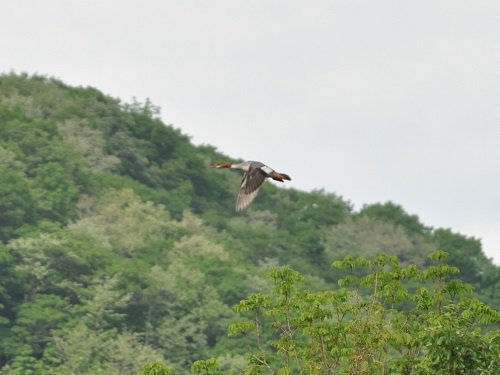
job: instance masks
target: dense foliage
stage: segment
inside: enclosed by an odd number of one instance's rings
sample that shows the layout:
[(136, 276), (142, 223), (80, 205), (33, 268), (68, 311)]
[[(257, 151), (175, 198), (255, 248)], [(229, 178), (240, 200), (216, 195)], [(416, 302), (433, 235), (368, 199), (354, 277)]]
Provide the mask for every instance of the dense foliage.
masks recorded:
[[(338, 282), (342, 287), (316, 292), (300, 289), (296, 285), (303, 277), (288, 267), (272, 270), (272, 276), (275, 286), (271, 292), (266, 294), (255, 293), (235, 306), (236, 311), (244, 313), (252, 318), (231, 325), (230, 333), (255, 334), (257, 343), (249, 356), (248, 373), (355, 374), (446, 374), (494, 374), (500, 372), (500, 330), (493, 330), (486, 333), (481, 329), (500, 322), (500, 314), (478, 300), (460, 296), (470, 291), (470, 287), (456, 280), (446, 281), (459, 270), (442, 262), (447, 254), (439, 251), (429, 255), (436, 263), (422, 270), (413, 265), (402, 267), (396, 258), (381, 254), (371, 261), (364, 258), (353, 259), (349, 257), (333, 263), (335, 267), (351, 270), (349, 274)], [(267, 330), (271, 330), (271, 340), (261, 340)], [(358, 276), (357, 269), (370, 270)], [(267, 348), (269, 341), (273, 346)]]
[[(499, 307), (500, 271), (483, 254), (480, 241), (451, 230), (430, 228), (392, 202), (375, 204), (354, 212), (350, 203), (338, 195), (322, 191), (304, 192), (267, 185), (244, 213), (234, 214), (235, 191), (241, 177), (236, 173), (216, 173), (206, 168), (211, 162), (231, 159), (209, 146), (193, 146), (186, 135), (159, 120), (159, 111), (150, 102), (125, 104), (92, 88), (75, 88), (45, 77), (9, 74), (0, 77), (0, 374), (142, 374), (227, 373), (284, 373), (370, 373), (396, 371), (459, 373), (474, 366), (486, 374), (499, 363), (492, 359), (499, 349), (496, 311)], [(470, 288), (447, 279), (454, 266), (462, 271), (454, 276), (475, 288), (472, 296), (456, 297)], [(428, 259), (440, 249), (449, 253), (446, 269), (441, 259)], [(262, 318), (246, 322), (237, 317), (257, 310)], [(249, 334), (228, 336), (228, 326), (232, 332)], [(340, 311), (347, 320), (337, 320)], [(261, 330), (255, 343), (255, 329)]]

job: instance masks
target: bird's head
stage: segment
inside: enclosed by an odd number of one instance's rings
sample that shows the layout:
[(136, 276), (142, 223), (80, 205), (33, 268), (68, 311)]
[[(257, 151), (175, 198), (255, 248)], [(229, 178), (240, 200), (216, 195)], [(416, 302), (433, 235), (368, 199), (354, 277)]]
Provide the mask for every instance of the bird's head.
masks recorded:
[(233, 163), (223, 162), (219, 162), (209, 166), (209, 168), (213, 169), (226, 168), (231, 168), (232, 164)]

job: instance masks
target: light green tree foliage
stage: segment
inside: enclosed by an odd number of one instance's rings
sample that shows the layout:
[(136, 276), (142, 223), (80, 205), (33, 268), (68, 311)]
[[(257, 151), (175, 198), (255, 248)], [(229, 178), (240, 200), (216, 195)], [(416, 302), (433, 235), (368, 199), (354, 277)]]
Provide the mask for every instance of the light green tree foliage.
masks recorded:
[(48, 364), (62, 373), (86, 374), (96, 372), (96, 374), (103, 365), (99, 359), (104, 357), (107, 347), (110, 343), (112, 336), (104, 331), (99, 332), (92, 329), (83, 321), (71, 326), (71, 327), (60, 329), (52, 336), (49, 346), (44, 356)]
[(86, 159), (89, 167), (96, 171), (104, 171), (113, 170), (120, 163), (120, 159), (116, 156), (107, 154), (106, 149), (106, 142), (102, 132), (89, 126), (88, 121), (72, 118), (66, 120), (58, 125), (58, 129), (68, 143)]
[(51, 266), (52, 260), (47, 252), (62, 247), (62, 240), (53, 235), (47, 234), (42, 234), (32, 238), (22, 238), (12, 241), (8, 246), (10, 253), (16, 261), (15, 271), (23, 277), (28, 293), (26, 297), (29, 301), (34, 300), (39, 294), (46, 293), (58, 283), (56, 271)]
[[(500, 313), (475, 299), (463, 296), (472, 290), (468, 286), (448, 278), (458, 270), (444, 263), (445, 252), (432, 253), (434, 264), (423, 270), (411, 265), (403, 268), (395, 258), (381, 255), (372, 261), (347, 257), (333, 265), (350, 270), (363, 269), (372, 271), (361, 278), (352, 273), (340, 281), (341, 288), (319, 292), (312, 292), (299, 288), (298, 284), (303, 278), (299, 273), (287, 267), (271, 271), (276, 288), (269, 294), (254, 293), (234, 307), (240, 314), (250, 317), (230, 326), (230, 334), (254, 335), (254, 349), (248, 353), (248, 366), (244, 374), (276, 373), (281, 374), (390, 374), (394, 373), (417, 374), (496, 374), (500, 370), (499, 331), (482, 329), (500, 322)], [(406, 285), (410, 279), (430, 283), (411, 293)], [(274, 336), (269, 347), (268, 335)]]
[(90, 374), (103, 371), (108, 374), (135, 374), (144, 363), (165, 360), (160, 352), (145, 344), (142, 335), (119, 328), (124, 326), (126, 316), (124, 312), (130, 301), (131, 295), (121, 290), (118, 284), (118, 277), (101, 280), (96, 282), (89, 294), (92, 298), (81, 307), (84, 313), (81, 319), (77, 321), (72, 321), (52, 334), (51, 340), (44, 354), (44, 363), (61, 373), (67, 373)]
[(145, 366), (144, 366), (138, 374), (139, 375), (170, 375), (174, 374), (174, 373), (173, 369), (163, 364), (163, 363), (158, 362), (156, 363), (149, 364)]
[(152, 267), (147, 276), (147, 287), (142, 294), (142, 304), (146, 309), (146, 340), (156, 347), (162, 348), (168, 354), (167, 359), (179, 368), (186, 368), (197, 358), (206, 353), (207, 347), (216, 345), (216, 340), (225, 330), (225, 321), (230, 315), (230, 309), (222, 303), (215, 288), (208, 283), (204, 265), (213, 262), (224, 262), (228, 255), (220, 245), (212, 242), (200, 233), (182, 237), (174, 246), (167, 256), (163, 267), (156, 265)]
[(143, 343), (142, 338), (137, 334), (129, 332), (119, 333), (113, 330), (103, 331), (94, 331), (84, 324), (80, 324), (70, 329), (60, 332), (61, 336), (54, 336), (51, 345), (47, 350), (45, 356), (45, 361), (52, 369), (61, 373), (90, 374), (101, 373), (121, 375), (122, 374), (136, 374), (143, 364), (158, 361), (165, 361), (161, 352)]
[(126, 317), (123, 311), (128, 304), (132, 296), (124, 291), (119, 285), (119, 279), (117, 275), (113, 277), (108, 277), (103, 280), (95, 280), (92, 293), (90, 293), (91, 299), (85, 305), (85, 317), (91, 327), (95, 329), (104, 329), (116, 327), (120, 327)]
[(205, 275), (207, 284), (214, 286), (225, 303), (231, 305), (241, 299), (246, 292), (247, 284), (246, 280), (248, 275), (254, 275), (258, 277), (266, 273), (247, 263), (242, 268), (241, 263), (243, 245), (239, 239), (234, 239), (225, 231), (219, 232), (204, 223), (200, 218), (185, 210), (182, 220), (175, 225), (175, 231), (178, 235), (178, 239), (168, 252), (166, 259), (167, 263), (180, 262), (194, 269), (198, 269)]
[(331, 227), (326, 231), (325, 240), (325, 252), (330, 260), (332, 259), (349, 255), (354, 256), (370, 257), (382, 252), (396, 256), (401, 260), (406, 263), (424, 264), (426, 255), (433, 251), (434, 247), (426, 242), (423, 237), (415, 236), (409, 236), (404, 228), (391, 222), (377, 220), (373, 219), (368, 216), (363, 216), (356, 219), (348, 219), (344, 222), (336, 226)]
[(29, 80), (27, 74), (16, 75), (16, 73), (2, 76), (1, 104), (12, 109), (19, 109), (26, 117), (41, 118), (48, 117), (53, 113), (68, 104), (69, 101), (65, 91), (60, 89), (64, 88), (61, 82), (43, 77), (32, 77)]
[(151, 287), (146, 290), (144, 298), (149, 302), (157, 303), (147, 310), (147, 339), (153, 346), (161, 348), (167, 355), (169, 362), (182, 367), (192, 363), (196, 358), (203, 354), (210, 340), (214, 346), (215, 337), (224, 331), (224, 322), (229, 314), (228, 308), (221, 303), (215, 290), (205, 284), (205, 280), (202, 273), (192, 270), (185, 266), (177, 265), (168, 268), (165, 272), (156, 268), (151, 271), (150, 278), (156, 280), (157, 285), (150, 281)]
[(23, 175), (26, 167), (21, 161), (17, 160), (15, 153), (5, 148), (0, 145), (0, 168), (5, 168)]
[(130, 189), (123, 190), (110, 190), (94, 202), (82, 218), (69, 226), (71, 230), (84, 232), (89, 234), (112, 247), (124, 255), (130, 255), (144, 247), (148, 243), (162, 239), (170, 232), (171, 224), (168, 212), (162, 207), (149, 202), (144, 202)]
[(222, 245), (215, 242), (208, 238), (205, 234), (200, 233), (198, 234), (194, 234), (180, 238), (174, 245), (167, 255), (167, 261), (174, 261), (178, 259), (183, 259), (187, 261), (191, 260), (192, 261), (196, 259), (205, 258), (217, 260), (222, 262), (228, 260), (229, 255)]
[[(119, 311), (124, 309), (130, 297), (117, 290), (117, 279), (94, 280), (93, 272), (106, 264), (106, 256), (111, 250), (101, 246), (90, 237), (66, 231), (61, 231), (50, 234), (44, 233), (11, 241), (7, 247), (10, 256), (15, 263), (14, 270), (23, 289), (16, 291), (23, 294), (23, 301), (19, 306), (14, 324), (2, 338), (5, 348), (3, 354), (12, 358), (8, 373), (22, 374), (29, 373), (44, 373), (46, 366), (51, 367), (68, 357), (69, 353), (74, 353), (74, 359), (83, 355), (78, 346), (73, 352), (64, 353), (57, 357), (57, 347), (70, 351), (70, 344), (83, 345), (78, 337), (73, 339), (74, 332), (83, 334), (81, 329), (73, 331), (76, 322), (87, 322), (84, 328), (92, 333), (86, 333), (91, 338), (108, 337), (107, 347), (114, 345), (113, 341), (119, 338), (117, 334), (110, 336), (105, 332), (123, 324), (124, 313)], [(91, 359), (85, 366), (98, 368), (104, 363)], [(92, 345), (92, 340), (87, 340), (88, 345)], [(81, 318), (75, 320), (75, 315)], [(148, 360), (154, 359), (149, 355)], [(66, 332), (67, 338), (62, 332)]]
[(231, 355), (226, 353), (226, 354), (221, 355), (216, 358), (216, 362), (220, 369), (225, 373), (229, 375), (234, 375), (243, 373), (247, 367), (247, 363), (246, 359), (244, 355), (240, 354)]
[(64, 230), (57, 232), (36, 234), (32, 237), (24, 237), (10, 242), (7, 247), (11, 256), (15, 261), (14, 269), (18, 277), (22, 279), (26, 294), (24, 300), (31, 301), (39, 294), (56, 293), (64, 297), (79, 300), (84, 289), (92, 281), (92, 273), (104, 266), (109, 259), (110, 249), (95, 241), (92, 237)]
[(220, 370), (219, 365), (216, 359), (210, 358), (212, 359), (203, 360), (199, 360), (193, 363), (191, 369), (193, 373), (196, 373), (208, 375), (225, 375), (223, 374), (225, 373)]
[(33, 97), (20, 95), (16, 93), (12, 93), (7, 96), (4, 95), (0, 96), (0, 101), (1, 105), (7, 108), (12, 109), (20, 109), (23, 114), (30, 118), (36, 118), (42, 117), (43, 113), (40, 107), (36, 105)]

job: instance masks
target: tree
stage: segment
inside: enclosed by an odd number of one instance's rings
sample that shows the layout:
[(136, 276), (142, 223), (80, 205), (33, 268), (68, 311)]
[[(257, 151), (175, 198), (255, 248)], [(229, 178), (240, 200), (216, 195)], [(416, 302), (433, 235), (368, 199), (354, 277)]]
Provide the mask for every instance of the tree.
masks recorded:
[(123, 255), (130, 256), (150, 242), (163, 239), (170, 231), (171, 225), (168, 212), (161, 205), (155, 205), (151, 202), (144, 202), (130, 189), (125, 189), (120, 191), (110, 190), (97, 200), (91, 201), (85, 216), (69, 227), (74, 231), (86, 233), (111, 246)]
[[(70, 87), (57, 79), (23, 74), (3, 74), (0, 78), (0, 374), (136, 374), (144, 363), (152, 363), (143, 371), (185, 374), (191, 370), (200, 373), (285, 372), (334, 372), (453, 373), (473, 366), (487, 373), (496, 363), (491, 354), (499, 347), (495, 329), (480, 320), (491, 315), (483, 303), (455, 295), (467, 288), (450, 280), (452, 270), (437, 259), (426, 261), (423, 256), (439, 247), (450, 252), (450, 264), (464, 269), (457, 276), (481, 288), (476, 294), (496, 307), (500, 273), (483, 254), (478, 240), (427, 228), (415, 217), (393, 203), (371, 205), (354, 214), (351, 205), (339, 196), (321, 191), (305, 192), (265, 184), (256, 202), (243, 212), (234, 214), (234, 197), (242, 175), (213, 173), (207, 165), (228, 158), (211, 146), (194, 146), (186, 135), (161, 121), (158, 110), (149, 101), (127, 105), (92, 88)], [(226, 326), (233, 313), (228, 306), (247, 296), (241, 307), (242, 319), (253, 313), (253, 327), (232, 327), (248, 334), (241, 338), (227, 337)], [(346, 257), (341, 269), (332, 271), (328, 264), (341, 253)], [(251, 339), (258, 321), (260, 346)], [(275, 270), (269, 282), (265, 275), (272, 266)], [(343, 276), (341, 288), (331, 286)], [(375, 258), (383, 250), (390, 256)], [(355, 259), (359, 254), (372, 260)], [(208, 355), (217, 360), (200, 360)], [(394, 254), (401, 263), (391, 260)]]
[(41, 216), (47, 219), (59, 222), (66, 223), (76, 215), (76, 203), (80, 192), (78, 188), (72, 180), (71, 176), (67, 174), (64, 168), (60, 165), (56, 163), (46, 163), (39, 167), (36, 172), (36, 178), (34, 179), (37, 205)]
[(450, 254), (449, 259), (449, 263), (461, 269), (461, 275), (464, 281), (478, 285), (482, 282), (482, 277), (486, 271), (488, 262), (482, 251), (481, 244), (479, 240), (471, 237), (467, 237), (458, 233), (454, 233), (449, 229), (436, 229), (433, 233), (433, 239), (437, 246)]
[(410, 235), (421, 234), (425, 234), (431, 229), (423, 225), (420, 221), (417, 215), (411, 215), (404, 211), (402, 207), (392, 202), (387, 202), (383, 204), (378, 203), (370, 205), (365, 205), (360, 212), (359, 215), (366, 216), (393, 223), (393, 224), (402, 226)]
[(378, 220), (367, 216), (362, 216), (358, 218), (350, 218), (336, 226), (332, 226), (326, 230), (325, 239), (325, 252), (330, 260), (336, 258), (343, 257), (348, 255), (352, 256), (371, 257), (383, 252), (395, 256), (404, 263), (412, 263), (421, 265), (425, 263), (427, 254), (434, 250), (433, 246), (429, 243), (421, 236), (410, 236), (404, 228), (391, 222)]
[(23, 303), (20, 307), (16, 317), (15, 323), (9, 330), (7, 336), (2, 338), (4, 350), (3, 355), (9, 360), (10, 364), (6, 370), (6, 374), (17, 374), (44, 373), (45, 368), (44, 363), (39, 360), (50, 340), (50, 332), (55, 329), (67, 321), (68, 316), (65, 312), (69, 305), (68, 301), (54, 295), (38, 295), (34, 300)]
[(31, 225), (36, 222), (35, 209), (35, 200), (28, 180), (18, 173), (9, 169), (0, 167), (0, 241), (6, 241), (14, 237), (17, 229), (25, 225)]
[(141, 370), (138, 375), (172, 375), (174, 372), (171, 368), (161, 363), (154, 363), (146, 365), (141, 369)]
[[(297, 284), (304, 277), (288, 267), (273, 270), (271, 275), (275, 283), (273, 291), (267, 294), (254, 293), (234, 307), (236, 311), (250, 317), (230, 325), (230, 334), (254, 335), (255, 343), (248, 356), (247, 374), (273, 373), (334, 374), (387, 374), (391, 373), (428, 374), (466, 374), (471, 373), (496, 374), (499, 370), (499, 345), (500, 331), (494, 329), (481, 334), (481, 330), (500, 322), (500, 313), (476, 300), (463, 295), (472, 291), (470, 287), (449, 278), (459, 270), (444, 263), (446, 252), (431, 253), (434, 264), (422, 270), (413, 265), (402, 267), (396, 259), (382, 254), (371, 260), (346, 258), (342, 261), (335, 262), (333, 266), (353, 270), (360, 268), (372, 271), (360, 277), (353, 273), (341, 280), (339, 289), (316, 292), (300, 289)], [(407, 285), (410, 280), (419, 280), (425, 284), (413, 292)], [(271, 347), (265, 337), (271, 338)]]
[(147, 277), (147, 287), (141, 297), (139, 315), (145, 323), (145, 341), (155, 347), (159, 347), (168, 354), (167, 359), (178, 368), (186, 368), (196, 359), (206, 353), (207, 347), (215, 345), (217, 339), (223, 332), (223, 323), (229, 314), (229, 309), (221, 301), (213, 287), (207, 286), (205, 275), (200, 271), (184, 265), (177, 260), (169, 265), (167, 269), (162, 269), (158, 266), (153, 266)]
[(89, 126), (88, 121), (71, 118), (59, 124), (59, 131), (68, 142), (72, 146), (85, 158), (89, 167), (95, 171), (103, 171), (116, 169), (120, 162), (119, 158), (117, 156), (107, 154), (106, 147), (106, 142), (102, 132)]

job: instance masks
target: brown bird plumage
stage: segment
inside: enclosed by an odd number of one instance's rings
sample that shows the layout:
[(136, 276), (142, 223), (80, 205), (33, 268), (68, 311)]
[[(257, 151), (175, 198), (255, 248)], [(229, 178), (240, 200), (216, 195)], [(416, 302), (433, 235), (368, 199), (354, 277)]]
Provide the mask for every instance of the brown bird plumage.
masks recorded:
[(287, 174), (277, 172), (263, 163), (256, 161), (247, 161), (245, 162), (233, 164), (234, 163), (221, 162), (210, 166), (209, 168), (221, 168), (240, 169), (245, 171), (241, 184), (236, 203), (236, 211), (240, 211), (249, 205), (256, 197), (266, 178), (271, 178), (274, 180), (282, 182), (285, 180), (292, 180)]

